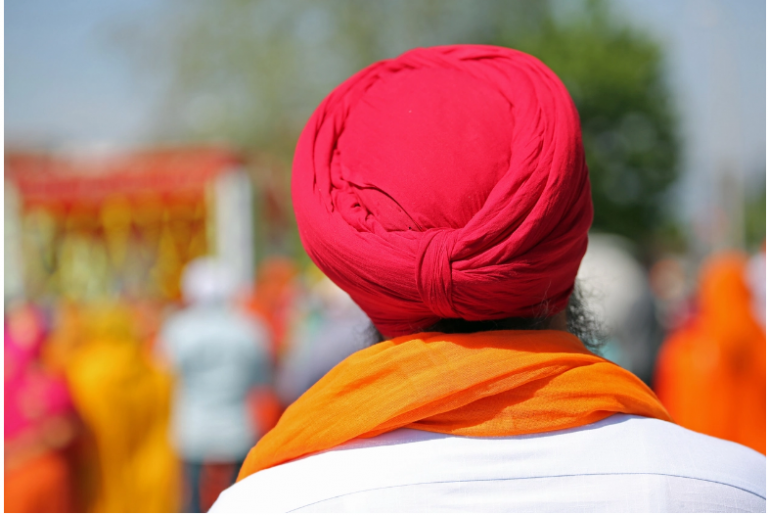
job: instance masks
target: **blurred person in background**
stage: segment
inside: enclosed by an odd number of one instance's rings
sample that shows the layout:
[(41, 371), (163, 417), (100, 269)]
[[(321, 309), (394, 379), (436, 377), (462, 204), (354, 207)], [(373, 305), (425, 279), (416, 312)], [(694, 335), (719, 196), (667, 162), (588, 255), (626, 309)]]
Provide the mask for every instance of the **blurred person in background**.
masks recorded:
[(653, 291), (657, 313), (657, 319), (665, 333), (676, 329), (689, 318), (692, 312), (692, 299), (689, 291), (688, 270), (693, 268), (686, 256), (670, 255), (663, 257), (652, 264), (649, 271), (649, 285)]
[(275, 382), (278, 395), (283, 405), (290, 405), (337, 364), (350, 355), (364, 348), (370, 322), (366, 315), (352, 300), (347, 293), (342, 290), (329, 279), (323, 276), (310, 287), (309, 295), (305, 298), (306, 312), (297, 323), (294, 332), (280, 362)]
[(45, 368), (40, 358), (45, 336), (45, 325), (42, 313), (32, 305), (22, 304), (11, 308), (4, 319), (4, 512), (68, 512), (77, 510), (73, 471), (64, 449), (73, 441), (79, 428), (65, 381)]
[(62, 299), (55, 306), (53, 310), (51, 329), (42, 351), (43, 361), (50, 367), (60, 373), (65, 373), (69, 362), (79, 346), (83, 343), (84, 335), (83, 309), (74, 302)]
[(765, 253), (757, 254), (751, 261), (741, 253), (729, 252), (712, 256), (702, 267), (694, 313), (682, 326), (670, 335), (661, 348), (655, 375), (655, 389), (660, 399), (678, 424), (689, 429), (742, 444), (764, 454), (766, 450), (766, 344), (765, 321)]
[(175, 372), (177, 377), (173, 398), (171, 436), (174, 446), (184, 462), (185, 482), (185, 512), (206, 512), (221, 491), (231, 485), (246, 454), (260, 436), (248, 411), (247, 397), (254, 387), (268, 383), (271, 379), (270, 341), (265, 327), (236, 308), (234, 302), (236, 285), (225, 266), (212, 258), (199, 258), (185, 268), (182, 278), (182, 292), (186, 307), (166, 320), (159, 336), (158, 353)]
[[(300, 297), (298, 268), (293, 259), (283, 255), (274, 255), (263, 258), (258, 267), (256, 284), (252, 293), (242, 304), (246, 312), (269, 331), (270, 355), (273, 365), (283, 361), (283, 355), (293, 332), (292, 323), (296, 315), (297, 301)], [(252, 389), (248, 401), (255, 427), (259, 428), (259, 434), (264, 434), (273, 428), (283, 411), (285, 404), (281, 402), (271, 382)]]
[(270, 333), (271, 351), (274, 358), (278, 359), (289, 328), (288, 323), (296, 298), (295, 280), (298, 274), (298, 270), (293, 260), (284, 256), (271, 256), (264, 259), (259, 266), (257, 280), (253, 294), (244, 304), (247, 311), (259, 320), (263, 321)]
[(588, 309), (596, 314), (603, 325), (604, 338), (601, 344), (601, 355), (635, 374), (647, 384), (651, 384), (655, 356), (661, 338), (659, 325), (656, 319), (654, 301), (646, 272), (631, 252), (631, 242), (619, 236), (595, 233), (590, 233), (588, 248), (578, 272), (577, 279)]
[(121, 304), (88, 307), (67, 327), (68, 331), (80, 329), (79, 333), (58, 335), (59, 359), (65, 359), (63, 365), (75, 405), (95, 441), (98, 479), (97, 489), (91, 512), (176, 512), (179, 507), (178, 467), (175, 455), (167, 440), (171, 378), (154, 364), (137, 334), (136, 324), (129, 308)]
[[(84, 318), (89, 310), (70, 299), (61, 298), (52, 308), (50, 330), (41, 352), (41, 360), (45, 367), (69, 382), (71, 374), (70, 365), (78, 354), (80, 348), (87, 339)], [(77, 511), (93, 511), (100, 488), (99, 458), (94, 434), (86, 423), (80, 419), (80, 429), (69, 453), (72, 464), (77, 507)], [(79, 402), (74, 398), (73, 403)]]
[(311, 116), (299, 140), (293, 162), (292, 199), (302, 243), (313, 262), (367, 314), (379, 333), (379, 342), (346, 358), (288, 407), (275, 428), (250, 451), (235, 485), (221, 494), (212, 511), (585, 511), (765, 511), (765, 457), (746, 448), (676, 426), (652, 391), (638, 377), (589, 350), (591, 325), (574, 292), (575, 275), (586, 250), (593, 209), (578, 115), (565, 86), (551, 70), (532, 56), (506, 48), (470, 44), (415, 49), (361, 70), (330, 93)]

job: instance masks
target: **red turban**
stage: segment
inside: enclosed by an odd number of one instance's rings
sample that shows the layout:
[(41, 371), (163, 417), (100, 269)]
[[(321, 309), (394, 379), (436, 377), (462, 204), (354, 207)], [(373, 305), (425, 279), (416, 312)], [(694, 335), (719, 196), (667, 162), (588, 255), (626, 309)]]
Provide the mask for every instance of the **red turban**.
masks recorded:
[(384, 335), (392, 337), (418, 332), (446, 317), (473, 320), (547, 316), (565, 309), (587, 242), (587, 232), (592, 220), (592, 203), (577, 111), (560, 79), (540, 61), (519, 51), (491, 46), (459, 45), (410, 50), (397, 58), (374, 63), (342, 83), (318, 106), (299, 139), (293, 164), (292, 197), (303, 246), (318, 267), (351, 296)]

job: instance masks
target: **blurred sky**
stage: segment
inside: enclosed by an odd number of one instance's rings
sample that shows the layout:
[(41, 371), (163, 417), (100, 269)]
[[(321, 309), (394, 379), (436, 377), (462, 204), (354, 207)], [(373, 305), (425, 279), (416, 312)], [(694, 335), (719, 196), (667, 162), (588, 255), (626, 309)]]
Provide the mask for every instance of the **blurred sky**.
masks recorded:
[[(151, 133), (153, 111), (160, 98), (162, 84), (147, 77), (137, 75), (128, 58), (111, 43), (110, 32), (119, 20), (151, 18), (170, 5), (168, 0), (6, 0), (5, 9), (5, 145), (23, 143), (57, 148), (63, 146), (123, 146), (139, 144)], [(766, 112), (766, 9), (764, 0), (614, 0), (610, 3), (617, 13), (650, 30), (666, 45), (668, 77), (679, 109), (684, 147), (684, 176), (678, 191), (682, 214), (689, 216), (706, 204), (712, 188), (707, 179), (724, 167), (744, 171), (749, 183), (762, 186), (765, 175)], [(557, 6), (565, 17), (573, 3), (563, 0)]]

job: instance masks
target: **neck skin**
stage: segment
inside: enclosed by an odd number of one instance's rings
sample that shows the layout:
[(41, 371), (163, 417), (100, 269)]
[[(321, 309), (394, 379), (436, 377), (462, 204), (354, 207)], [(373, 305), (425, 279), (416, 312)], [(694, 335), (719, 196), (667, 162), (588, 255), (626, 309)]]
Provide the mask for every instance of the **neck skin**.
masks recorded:
[(544, 325), (546, 329), (563, 331), (567, 332), (568, 330), (567, 321), (568, 323), (566, 311), (564, 310), (560, 312), (547, 319)]
[[(554, 330), (568, 332), (568, 322), (566, 310), (562, 311), (544, 320), (539, 328), (545, 330)], [(395, 338), (392, 336), (383, 335), (384, 340), (390, 340)]]

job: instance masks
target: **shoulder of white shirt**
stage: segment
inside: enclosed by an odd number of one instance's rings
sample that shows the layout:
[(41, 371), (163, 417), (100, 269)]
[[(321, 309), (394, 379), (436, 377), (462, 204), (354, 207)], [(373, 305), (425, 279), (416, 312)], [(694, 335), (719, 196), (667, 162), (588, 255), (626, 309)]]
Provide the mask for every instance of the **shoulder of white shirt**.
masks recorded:
[[(229, 512), (284, 512), (309, 508), (330, 500), (365, 496), (367, 492), (400, 491), (419, 485), (422, 491), (418, 498), (422, 507), (429, 507), (426, 485), (464, 485), (474, 482), (505, 482), (502, 497), (514, 483), (521, 489), (527, 479), (571, 478), (550, 482), (565, 500), (568, 488), (583, 488), (587, 483), (594, 496), (600, 497), (602, 489), (614, 489), (609, 494), (615, 497), (624, 484), (629, 491), (638, 477), (678, 478), (674, 485), (685, 483), (688, 497), (695, 493), (699, 508), (721, 501), (707, 496), (724, 496), (705, 486), (717, 484), (734, 493), (725, 497), (745, 496), (765, 507), (766, 475), (765, 456), (741, 445), (700, 434), (664, 421), (628, 415), (614, 415), (602, 421), (575, 429), (523, 436), (482, 438), (453, 436), (401, 428), (370, 439), (357, 439), (341, 446), (253, 474), (224, 491), (210, 511)], [(603, 505), (587, 503), (585, 510), (600, 510)], [(572, 478), (591, 478), (575, 487)], [(654, 504), (644, 504), (642, 511), (655, 511)], [(612, 481), (603, 481), (607, 476), (615, 476)]]

